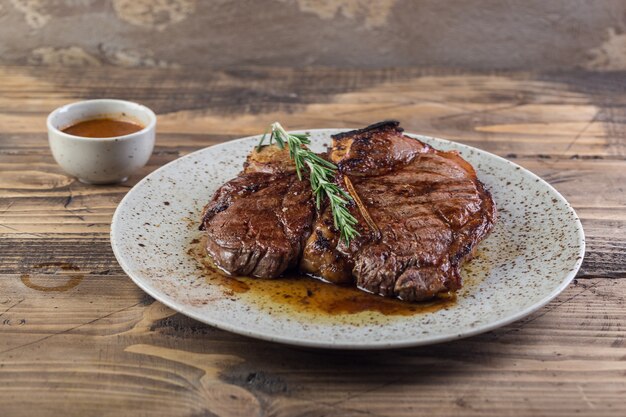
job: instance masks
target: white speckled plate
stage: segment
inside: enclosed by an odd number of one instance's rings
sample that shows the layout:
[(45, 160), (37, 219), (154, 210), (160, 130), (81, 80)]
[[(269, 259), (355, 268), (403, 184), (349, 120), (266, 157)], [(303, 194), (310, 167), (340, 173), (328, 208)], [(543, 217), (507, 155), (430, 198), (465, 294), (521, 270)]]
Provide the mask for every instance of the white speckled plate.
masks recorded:
[[(206, 280), (194, 259), (187, 253), (191, 241), (198, 236), (197, 226), (202, 208), (220, 185), (237, 175), (246, 156), (258, 142), (259, 136), (240, 139), (198, 151), (170, 163), (154, 172), (137, 184), (120, 203), (113, 218), (111, 234), (112, 247), (121, 266), (137, 285), (153, 297), (181, 313), (216, 327), (249, 336), (272, 341), (313, 347), (357, 349), (386, 348), (431, 344), (474, 335), (505, 325), (528, 315), (548, 303), (568, 285), (580, 267), (584, 253), (584, 238), (582, 226), (572, 207), (555, 189), (532, 173), (504, 159), (477, 149), (440, 139), (411, 135), (442, 150), (458, 150), (476, 169), (480, 179), (492, 193), (498, 207), (499, 219), (492, 233), (478, 248), (478, 255), (463, 272), (465, 284), (453, 305), (437, 311), (406, 316), (387, 316), (372, 311), (336, 316), (318, 317), (306, 311), (277, 307), (268, 310), (267, 303), (258, 302), (247, 293), (233, 294), (223, 287)], [(321, 151), (331, 135), (342, 130), (311, 130), (314, 151)]]

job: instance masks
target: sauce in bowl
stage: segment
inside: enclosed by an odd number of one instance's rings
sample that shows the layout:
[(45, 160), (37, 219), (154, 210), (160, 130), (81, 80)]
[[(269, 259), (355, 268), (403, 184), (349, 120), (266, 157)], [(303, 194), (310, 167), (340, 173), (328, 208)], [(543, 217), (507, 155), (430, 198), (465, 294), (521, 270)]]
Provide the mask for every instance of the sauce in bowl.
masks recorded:
[(76, 136), (91, 138), (106, 138), (123, 136), (140, 131), (145, 127), (142, 125), (125, 120), (110, 118), (98, 118), (79, 122), (61, 130), (65, 133)]

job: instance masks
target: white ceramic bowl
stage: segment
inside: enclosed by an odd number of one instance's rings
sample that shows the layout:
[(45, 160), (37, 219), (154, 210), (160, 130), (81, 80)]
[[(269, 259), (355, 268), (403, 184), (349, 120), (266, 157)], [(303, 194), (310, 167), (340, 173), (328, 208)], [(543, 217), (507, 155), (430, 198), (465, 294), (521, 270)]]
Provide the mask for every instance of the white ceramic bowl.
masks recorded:
[[(47, 127), (50, 147), (55, 160), (67, 173), (76, 177), (83, 182), (91, 184), (106, 184), (123, 182), (136, 170), (146, 164), (152, 153), (155, 140), (156, 117), (153, 111), (145, 106), (128, 101), (111, 99), (98, 99), (77, 102), (57, 108), (47, 117)], [(124, 136), (104, 138), (90, 138), (75, 136), (61, 130), (80, 121), (104, 117), (132, 119), (145, 126), (142, 130)]]

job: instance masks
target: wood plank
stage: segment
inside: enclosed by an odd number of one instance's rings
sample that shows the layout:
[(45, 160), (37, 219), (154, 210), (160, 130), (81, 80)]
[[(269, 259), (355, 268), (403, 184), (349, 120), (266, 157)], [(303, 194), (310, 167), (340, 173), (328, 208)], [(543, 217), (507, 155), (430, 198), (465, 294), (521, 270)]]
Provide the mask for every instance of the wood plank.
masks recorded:
[[(529, 79), (527, 74), (459, 75), (451, 72), (433, 76), (423, 71), (406, 69), (380, 71), (259, 69), (244, 71), (201, 72), (195, 71), (121, 70), (113, 72), (95, 68), (77, 77), (71, 72), (60, 69), (48, 71), (3, 68), (4, 85), (0, 85), (5, 102), (0, 101), (0, 117), (4, 136), (43, 132), (42, 117), (54, 107), (73, 99), (111, 95), (145, 102), (160, 114), (159, 130), (163, 134), (207, 134), (225, 136), (254, 134), (264, 130), (269, 121), (280, 119), (289, 128), (354, 127), (385, 118), (399, 118), (408, 130), (474, 143), (489, 151), (496, 150), (505, 153), (520, 153), (528, 149), (523, 143), (532, 143), (536, 154), (624, 156), (622, 143), (607, 139), (606, 129), (624, 125), (619, 111), (623, 101), (619, 94), (608, 94), (606, 86), (593, 79), (582, 93), (574, 75), (565, 80), (555, 77), (558, 81)], [(24, 96), (23, 88), (33, 97), (28, 113), (16, 112), (13, 103)], [(51, 101), (50, 93), (55, 87), (66, 94)], [(138, 80), (129, 87), (126, 79)], [(624, 87), (617, 80), (614, 89)]]
[[(548, 306), (524, 320), (480, 337), (428, 347), (378, 352), (337, 352), (292, 348), (233, 335), (193, 321), (147, 299), (124, 275), (88, 276), (77, 288), (54, 295), (10, 284), (19, 276), (4, 275), (0, 281), (2, 292), (11, 298), (2, 305), (15, 306), (3, 314), (3, 337), (0, 343), (0, 409), (17, 414), (24, 403), (45, 415), (53, 415), (64, 407), (58, 397), (81, 406), (79, 411), (64, 409), (64, 416), (91, 414), (105, 405), (113, 414), (141, 404), (144, 415), (169, 416), (218, 411), (220, 415), (234, 415), (244, 409), (253, 414), (284, 416), (307, 412), (311, 415), (420, 415), (502, 415), (513, 409), (520, 415), (568, 416), (588, 412), (593, 415), (619, 416), (626, 412), (623, 394), (626, 389), (624, 354), (626, 280), (589, 279), (572, 286)], [(215, 400), (227, 401), (230, 396), (238, 397), (223, 410)], [(91, 303), (99, 299), (106, 301), (96, 306)]]
[[(191, 416), (295, 416), (502, 416), (622, 416), (626, 414), (626, 328), (626, 279), (626, 262), (626, 78), (621, 74), (567, 73), (543, 74), (397, 69), (384, 70), (244, 68), (226, 71), (94, 68), (80, 73), (72, 70), (0, 66), (0, 409), (2, 416), (110, 415)], [(269, 122), (279, 120), (290, 128), (355, 127), (386, 118), (399, 118), (408, 131), (453, 139), (504, 156), (545, 178), (573, 204), (585, 227), (588, 251), (577, 280), (549, 305), (525, 319), (477, 337), (428, 347), (379, 352), (318, 351), (257, 341), (215, 329), (169, 310), (137, 288), (116, 263), (109, 244), (109, 223), (116, 206), (130, 187), (159, 166), (200, 148), (264, 130)], [(51, 158), (45, 133), (44, 117), (55, 107), (74, 100), (107, 96), (144, 102), (159, 113), (158, 143), (149, 164), (122, 186), (87, 187), (64, 174)]]

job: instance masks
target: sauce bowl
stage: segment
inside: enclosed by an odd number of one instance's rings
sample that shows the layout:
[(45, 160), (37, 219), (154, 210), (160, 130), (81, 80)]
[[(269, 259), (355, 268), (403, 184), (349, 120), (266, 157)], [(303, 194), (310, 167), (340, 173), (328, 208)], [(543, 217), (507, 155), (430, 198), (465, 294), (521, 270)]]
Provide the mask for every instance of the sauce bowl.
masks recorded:
[[(111, 99), (97, 99), (77, 102), (65, 105), (54, 110), (47, 118), (47, 125), (49, 144), (55, 161), (69, 174), (88, 184), (109, 184), (125, 182), (132, 173), (146, 164), (153, 151), (155, 139), (156, 115), (148, 107), (130, 101)], [(120, 118), (135, 121), (145, 127), (139, 131), (122, 136), (102, 138), (82, 137), (66, 133), (61, 130), (82, 121), (100, 118)]]

